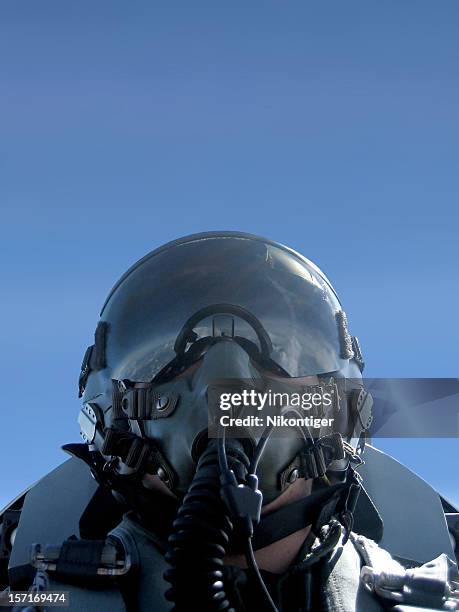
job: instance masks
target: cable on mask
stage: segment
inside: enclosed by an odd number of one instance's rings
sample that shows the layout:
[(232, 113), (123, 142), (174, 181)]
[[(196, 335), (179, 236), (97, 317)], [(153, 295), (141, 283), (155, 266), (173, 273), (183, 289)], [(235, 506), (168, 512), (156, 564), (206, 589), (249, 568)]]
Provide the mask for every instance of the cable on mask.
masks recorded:
[(221, 496), (228, 510), (230, 519), (246, 541), (244, 551), (248, 568), (259, 588), (262, 597), (266, 605), (266, 609), (272, 612), (278, 612), (276, 607), (262, 577), (255, 558), (252, 542), (254, 527), (260, 520), (262, 501), (262, 494), (258, 487), (258, 479), (255, 472), (258, 462), (269, 438), (271, 431), (265, 432), (264, 436), (259, 442), (249, 467), (249, 472), (246, 476), (244, 484), (238, 484), (234, 471), (229, 468), (226, 449), (226, 443), (225, 428), (222, 427), (218, 441), (218, 453), (221, 484)]

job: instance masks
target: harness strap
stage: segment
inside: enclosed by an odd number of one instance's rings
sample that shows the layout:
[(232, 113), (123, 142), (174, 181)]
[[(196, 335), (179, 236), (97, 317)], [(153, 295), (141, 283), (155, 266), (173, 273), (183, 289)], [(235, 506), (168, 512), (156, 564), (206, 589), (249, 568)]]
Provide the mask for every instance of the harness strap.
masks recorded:
[(255, 528), (253, 539), (253, 544), (254, 550), (258, 550), (303, 528), (308, 525), (314, 525), (324, 507), (327, 507), (329, 516), (332, 515), (339, 501), (345, 487), (342, 483), (312, 493), (306, 497), (281, 508), (262, 518), (261, 522)]
[[(313, 492), (308, 496), (291, 503), (265, 516), (261, 516), (261, 520), (255, 527), (252, 541), (254, 550), (259, 550), (311, 524), (313, 530), (319, 531), (323, 526), (330, 521), (347, 490), (346, 483), (339, 483)], [(244, 551), (245, 540), (238, 538), (237, 534), (233, 534), (230, 553), (235, 554)]]
[(61, 546), (60, 553), (56, 563), (56, 573), (60, 575), (71, 575), (84, 577), (89, 576), (96, 576), (101, 562), (101, 557), (105, 542), (101, 541), (81, 540), (82, 541), (65, 540)]
[(50, 573), (60, 580), (69, 580), (76, 583), (80, 582), (84, 584), (89, 580), (121, 576), (127, 573), (131, 567), (131, 556), (125, 551), (123, 555), (112, 539), (96, 540), (77, 539), (73, 537), (66, 540), (59, 546), (33, 544), (31, 552), (31, 565), (38, 570)]

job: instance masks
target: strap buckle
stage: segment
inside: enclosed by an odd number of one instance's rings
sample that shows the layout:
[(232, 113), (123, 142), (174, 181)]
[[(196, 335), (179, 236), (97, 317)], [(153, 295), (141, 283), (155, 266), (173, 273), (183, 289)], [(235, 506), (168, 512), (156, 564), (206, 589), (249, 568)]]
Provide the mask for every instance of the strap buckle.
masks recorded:
[(445, 554), (441, 554), (435, 559), (415, 568), (406, 569), (392, 558), (387, 551), (381, 549), (373, 542), (361, 536), (354, 536), (353, 541), (356, 548), (363, 558), (364, 564), (361, 570), (361, 580), (365, 589), (387, 600), (414, 606), (429, 607), (442, 610), (459, 610), (459, 585), (456, 581), (457, 573), (457, 565)]
[(71, 538), (64, 541), (61, 546), (43, 546), (36, 543), (31, 546), (30, 561), (32, 566), (41, 571), (52, 572), (63, 577), (93, 577), (97, 576), (116, 577), (127, 574), (132, 567), (131, 555), (126, 551), (123, 556), (114, 543), (109, 540), (102, 541), (98, 540), (80, 540)]
[(324, 477), (332, 461), (337, 460), (345, 459), (345, 451), (342, 438), (339, 432), (320, 437), (310, 446), (299, 452), (292, 462), (280, 473), (280, 479), (281, 491), (298, 478), (306, 478), (304, 479)]

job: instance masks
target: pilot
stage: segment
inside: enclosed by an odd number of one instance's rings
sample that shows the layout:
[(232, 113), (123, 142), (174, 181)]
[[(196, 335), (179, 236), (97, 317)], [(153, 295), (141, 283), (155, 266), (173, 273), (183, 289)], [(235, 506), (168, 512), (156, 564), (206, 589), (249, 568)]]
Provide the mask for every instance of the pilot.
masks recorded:
[[(455, 565), (445, 554), (424, 565), (394, 558), (378, 544), (383, 528), (381, 518), (365, 491), (359, 471), (372, 418), (372, 399), (361, 380), (364, 364), (358, 339), (349, 332), (347, 318), (333, 287), (318, 267), (291, 249), (259, 237), (236, 232), (211, 232), (185, 237), (158, 248), (131, 267), (113, 287), (101, 311), (94, 342), (85, 353), (79, 379), (82, 408), (79, 419), (83, 444), (66, 444), (67, 451), (85, 462), (106, 495), (99, 509), (97, 537), (70, 538), (52, 548), (49, 542), (35, 545), (31, 561), (37, 571), (32, 590), (68, 591), (71, 610), (128, 610), (301, 611), (369, 612), (379, 610), (459, 609), (454, 579)], [(224, 390), (228, 395), (241, 389), (283, 395), (308, 393), (330, 401), (318, 401), (311, 411), (320, 427), (267, 425), (267, 413), (304, 416), (304, 411), (287, 402), (267, 408), (232, 406), (231, 416), (255, 415), (261, 418), (255, 427), (222, 427), (217, 397)], [(112, 506), (119, 508), (119, 519), (115, 527), (108, 518)], [(363, 495), (367, 502), (359, 516)]]

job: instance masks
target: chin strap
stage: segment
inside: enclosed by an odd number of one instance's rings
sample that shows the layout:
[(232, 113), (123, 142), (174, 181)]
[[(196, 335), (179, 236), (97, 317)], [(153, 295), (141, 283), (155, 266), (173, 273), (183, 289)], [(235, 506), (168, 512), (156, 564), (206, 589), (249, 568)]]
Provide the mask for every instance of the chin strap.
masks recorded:
[[(259, 550), (302, 529), (310, 524), (314, 532), (319, 532), (322, 527), (335, 517), (339, 520), (345, 529), (345, 542), (349, 538), (353, 525), (355, 509), (361, 488), (361, 477), (349, 466), (345, 482), (327, 486), (323, 486), (306, 497), (282, 507), (261, 518), (260, 522), (255, 526), (252, 540), (254, 550)], [(233, 533), (230, 554), (242, 553), (244, 540)]]
[[(290, 535), (309, 525), (315, 525), (319, 518), (326, 523), (335, 511), (347, 487), (344, 482), (330, 487), (325, 487), (312, 493), (306, 497), (280, 508), (263, 517), (255, 528), (252, 540), (254, 550), (258, 550)], [(230, 553), (237, 554), (242, 552), (244, 543), (242, 539), (233, 536)]]
[(346, 493), (343, 498), (342, 505), (339, 509), (339, 517), (345, 528), (345, 534), (343, 543), (346, 543), (349, 538), (353, 528), (354, 520), (354, 513), (361, 490), (362, 480), (361, 476), (357, 473), (351, 465), (349, 465), (346, 478)]

